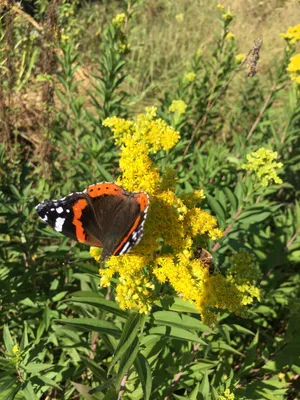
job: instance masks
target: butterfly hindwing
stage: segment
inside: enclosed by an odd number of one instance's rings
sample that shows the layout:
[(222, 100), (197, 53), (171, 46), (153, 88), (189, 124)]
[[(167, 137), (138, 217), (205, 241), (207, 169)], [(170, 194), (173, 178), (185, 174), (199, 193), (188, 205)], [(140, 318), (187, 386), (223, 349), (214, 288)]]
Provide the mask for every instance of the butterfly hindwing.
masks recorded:
[[(103, 183), (89, 186), (86, 192), (91, 198), (91, 202), (97, 221), (103, 232), (103, 249), (102, 258), (104, 259), (111, 254), (115, 255), (127, 253), (135, 244), (137, 244), (143, 233), (143, 226), (146, 215), (146, 208), (148, 208), (149, 202), (148, 196), (145, 192), (133, 193), (129, 193), (119, 186), (115, 184), (108, 184)], [(92, 232), (95, 236), (97, 232)]]

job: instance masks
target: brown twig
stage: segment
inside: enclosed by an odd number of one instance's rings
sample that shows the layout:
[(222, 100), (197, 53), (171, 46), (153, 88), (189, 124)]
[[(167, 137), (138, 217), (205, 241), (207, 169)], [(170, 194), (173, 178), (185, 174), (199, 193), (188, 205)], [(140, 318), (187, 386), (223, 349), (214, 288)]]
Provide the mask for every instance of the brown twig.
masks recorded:
[(37, 30), (42, 31), (43, 31), (43, 27), (36, 22), (33, 18), (18, 7), (16, 5), (12, 5), (11, 8), (12, 10), (21, 16), (25, 19), (37, 29)]
[(274, 84), (271, 90), (271, 91), (267, 97), (259, 114), (251, 128), (246, 138), (246, 141), (248, 141), (252, 135), (257, 126), (261, 119), (271, 99), (273, 94), (276, 90), (278, 85)]
[(296, 239), (298, 234), (300, 231), (300, 229), (297, 229), (295, 233), (291, 238), (286, 245), (286, 249), (288, 249), (293, 243)]
[(6, 0), (0, 0), (0, 7), (3, 6), (1, 7), (9, 8), (19, 15), (25, 19), (38, 30), (41, 31), (43, 31), (43, 27), (36, 22), (33, 18), (17, 6), (13, 4), (8, 4), (10, 3)]
[(125, 374), (122, 380), (120, 390), (118, 396), (118, 400), (121, 400), (126, 388), (126, 383), (128, 375), (126, 374)]

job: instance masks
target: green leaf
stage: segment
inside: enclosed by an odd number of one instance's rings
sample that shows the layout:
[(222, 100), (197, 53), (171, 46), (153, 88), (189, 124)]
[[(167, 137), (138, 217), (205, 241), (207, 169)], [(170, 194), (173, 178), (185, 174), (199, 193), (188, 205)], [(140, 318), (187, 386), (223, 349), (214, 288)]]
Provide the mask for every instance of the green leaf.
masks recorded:
[(226, 329), (230, 332), (237, 332), (242, 333), (249, 334), (253, 336), (255, 336), (255, 333), (247, 329), (242, 326), (235, 324), (230, 325), (222, 324), (222, 327), (226, 327)]
[(224, 342), (219, 340), (219, 341), (211, 343), (212, 347), (212, 348), (215, 352), (217, 349), (220, 349), (228, 351), (239, 355), (243, 357), (245, 356), (240, 352), (235, 349), (231, 346)]
[(11, 190), (11, 191), (16, 199), (21, 200), (22, 200), (22, 196), (21, 194), (18, 190), (14, 185), (10, 184), (9, 186)]
[(158, 311), (152, 314), (154, 324), (168, 326), (172, 326), (185, 329), (196, 330), (207, 333), (213, 333), (213, 331), (207, 326), (200, 323), (199, 319), (184, 315), (181, 315), (177, 313), (169, 311)]
[(210, 396), (210, 387), (208, 378), (208, 374), (206, 370), (200, 386), (199, 391), (203, 400), (209, 400)]
[(241, 214), (238, 219), (238, 221), (244, 225), (248, 225), (263, 221), (268, 218), (271, 214), (271, 212), (269, 211), (262, 211), (252, 210), (250, 211), (246, 211)]
[(200, 338), (194, 334), (189, 331), (187, 331), (183, 329), (172, 327), (167, 327), (162, 326), (158, 327), (152, 328), (149, 330), (149, 334), (154, 335), (158, 335), (164, 337), (166, 337), (172, 339), (177, 339), (185, 341), (190, 341), (204, 345), (206, 345), (206, 343)]
[(106, 371), (99, 365), (94, 361), (87, 357), (82, 356), (82, 359), (86, 365), (93, 373), (97, 379), (101, 382), (105, 382), (108, 380), (107, 377), (107, 371)]
[(121, 359), (120, 364), (117, 375), (115, 379), (115, 386), (116, 390), (120, 390), (121, 383), (125, 375), (134, 362), (137, 356), (139, 349), (139, 339), (136, 337)]
[(224, 188), (224, 189), (227, 196), (231, 205), (233, 213), (234, 212), (236, 212), (238, 208), (238, 200), (234, 193), (227, 187)]
[(97, 167), (103, 176), (105, 180), (109, 182), (113, 182), (114, 181), (114, 177), (109, 173), (107, 169), (106, 169), (99, 163), (98, 162)]
[(28, 381), (25, 385), (25, 387), (21, 389), (26, 399), (27, 400), (38, 400), (38, 398), (35, 393), (33, 389), (33, 387), (30, 381)]
[(91, 389), (89, 393), (92, 395), (99, 392), (101, 393), (102, 392), (108, 388), (113, 388), (111, 387), (115, 384), (116, 378), (117, 377), (112, 377), (101, 385), (96, 387), (92, 389)]
[(148, 400), (150, 397), (152, 389), (152, 380), (151, 369), (149, 364), (147, 360), (143, 355), (139, 353), (136, 358), (134, 364), (136, 370), (139, 376), (140, 381), (143, 389), (143, 394), (144, 394), (143, 398), (144, 400)]
[(67, 299), (67, 301), (70, 301), (74, 303), (79, 303), (86, 304), (97, 307), (98, 308), (109, 313), (111, 313), (120, 317), (128, 319), (129, 314), (127, 311), (121, 310), (118, 304), (110, 300), (106, 300), (98, 295), (97, 296), (89, 297), (78, 297), (80, 298), (72, 297), (71, 299)]
[(40, 364), (32, 362), (26, 365), (24, 369), (26, 370), (26, 372), (34, 374), (38, 373), (47, 369), (52, 368), (55, 366), (51, 364)]
[(225, 223), (226, 221), (226, 212), (220, 202), (218, 201), (213, 197), (207, 194), (206, 193), (207, 200), (210, 207), (213, 210), (217, 217), (219, 219), (223, 222)]
[(96, 400), (94, 396), (89, 393), (91, 390), (91, 388), (87, 386), (71, 381), (71, 383), (78, 392), (83, 396), (84, 400)]
[(199, 358), (195, 364), (188, 367), (188, 369), (194, 372), (203, 370), (215, 368), (218, 364), (220, 362), (216, 360), (216, 361), (200, 358)]
[(257, 332), (250, 345), (247, 350), (246, 357), (243, 364), (241, 370), (238, 372), (237, 376), (242, 376), (255, 366), (255, 365), (257, 358), (257, 348), (259, 341), (259, 332)]
[(8, 354), (13, 355), (13, 351), (14, 343), (9, 330), (8, 326), (5, 323), (4, 328), (3, 337), (5, 346)]
[(184, 301), (182, 298), (176, 297), (167, 297), (165, 298), (160, 300), (156, 302), (157, 305), (162, 308), (171, 311), (181, 312), (192, 313), (199, 315), (199, 309), (197, 309), (195, 305), (188, 301)]
[[(9, 390), (4, 393), (2, 391), (1, 395), (3, 396), (3, 400), (14, 400), (16, 395), (18, 394), (21, 388), (21, 384), (18, 383), (16, 387), (13, 387)], [(36, 398), (34, 396), (33, 400)]]
[(200, 386), (200, 385), (199, 381), (191, 393), (189, 397), (189, 400), (197, 400), (198, 395)]
[(141, 320), (141, 315), (137, 313), (131, 313), (125, 325), (114, 356), (111, 362), (108, 367), (108, 375), (110, 372), (114, 365), (122, 358), (124, 354), (127, 350), (132, 344), (136, 337), (137, 337), (140, 326)]
[(93, 331), (114, 336), (115, 337), (120, 337), (121, 333), (120, 329), (116, 327), (113, 323), (102, 320), (98, 320), (91, 318), (68, 318), (66, 319), (58, 319), (54, 322), (64, 324), (79, 329), (83, 331)]
[(27, 327), (27, 323), (25, 320), (24, 325), (24, 329), (20, 345), (20, 351), (24, 350), (28, 345), (28, 338)]
[(15, 379), (14, 372), (16, 371), (13, 371), (12, 374), (12, 376), (7, 375), (1, 376), (0, 381), (0, 400), (1, 398), (1, 394), (10, 388), (12, 388), (16, 382), (16, 377)]
[(62, 390), (62, 388), (53, 380), (44, 375), (41, 375), (39, 374), (31, 378), (33, 384), (37, 384), (38, 386), (42, 386), (46, 385), (50, 387), (53, 387), (59, 390)]

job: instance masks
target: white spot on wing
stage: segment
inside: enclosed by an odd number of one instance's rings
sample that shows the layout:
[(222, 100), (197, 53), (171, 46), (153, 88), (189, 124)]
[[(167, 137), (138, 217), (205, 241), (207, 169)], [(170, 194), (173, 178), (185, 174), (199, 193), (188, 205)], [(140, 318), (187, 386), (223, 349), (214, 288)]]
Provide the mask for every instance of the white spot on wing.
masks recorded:
[(58, 207), (56, 210), (58, 214), (59, 214), (63, 213), (64, 209), (62, 207)]
[(131, 243), (127, 242), (122, 249), (120, 253), (120, 254), (124, 254), (128, 251), (130, 244)]
[(48, 216), (46, 215), (41, 219), (45, 222), (49, 221), (48, 220)]
[(59, 232), (62, 232), (64, 221), (65, 223), (65, 218), (58, 217), (55, 222), (55, 224), (54, 229)]

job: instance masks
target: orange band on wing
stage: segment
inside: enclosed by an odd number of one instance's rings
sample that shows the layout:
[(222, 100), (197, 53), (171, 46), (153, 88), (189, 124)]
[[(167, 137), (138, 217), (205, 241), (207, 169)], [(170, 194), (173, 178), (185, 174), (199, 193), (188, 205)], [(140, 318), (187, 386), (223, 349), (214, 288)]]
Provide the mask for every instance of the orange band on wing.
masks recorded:
[(118, 246), (114, 251), (113, 254), (115, 255), (122, 247), (127, 241), (131, 234), (135, 231), (138, 226), (141, 219), (141, 218), (142, 217), (138, 216), (135, 221), (132, 227), (126, 237), (123, 238), (123, 239)]
[(89, 196), (93, 198), (101, 196), (105, 194), (120, 196), (122, 195), (124, 190), (121, 187), (114, 183), (99, 183), (97, 184), (91, 185), (87, 188), (87, 192)]
[(148, 195), (144, 192), (138, 192), (140, 193), (136, 193), (134, 197), (139, 204), (140, 206), (140, 211), (143, 212), (149, 205), (149, 200)]
[(88, 204), (86, 200), (84, 199), (80, 199), (72, 206), (74, 216), (73, 221), (72, 221), (75, 226), (76, 230), (76, 237), (79, 242), (91, 246), (103, 247), (101, 241), (96, 238), (93, 235), (85, 233), (82, 223), (80, 219), (82, 216), (82, 210), (86, 208)]
[(83, 228), (82, 223), (80, 219), (82, 215), (82, 211), (88, 204), (86, 200), (84, 199), (80, 199), (72, 206), (74, 216), (73, 221), (72, 221), (75, 226), (76, 230), (76, 237), (79, 242), (84, 243), (86, 242), (86, 235)]

